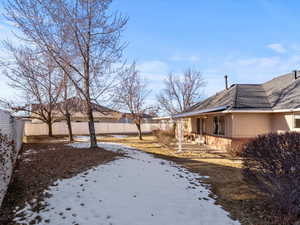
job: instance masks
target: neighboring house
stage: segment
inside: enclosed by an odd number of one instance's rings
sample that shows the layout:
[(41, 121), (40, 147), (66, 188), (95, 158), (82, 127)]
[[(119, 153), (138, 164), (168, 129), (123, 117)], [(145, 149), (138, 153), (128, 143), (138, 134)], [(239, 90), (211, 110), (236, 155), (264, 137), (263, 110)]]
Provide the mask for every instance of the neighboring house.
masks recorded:
[[(96, 122), (113, 122), (118, 120), (123, 117), (122, 113), (94, 103), (92, 103), (94, 120)], [(85, 101), (78, 98), (76, 97), (72, 97), (74, 98), (69, 98), (66, 102), (69, 108), (69, 111), (71, 115), (71, 120), (74, 122), (87, 122), (88, 118), (84, 110)], [(63, 121), (64, 117), (61, 110), (59, 109), (63, 109), (63, 104), (64, 106), (65, 102), (61, 102), (56, 104), (55, 108), (53, 111), (53, 115), (54, 119), (56, 122)], [(31, 109), (33, 112), (39, 109), (41, 105), (37, 104), (33, 104)], [(33, 119), (32, 122), (35, 123), (41, 123), (43, 122), (37, 119)], [(34, 117), (34, 112), (33, 115)]]
[(202, 142), (219, 149), (240, 148), (247, 142), (258, 135), (274, 132), (279, 133), (289, 131), (300, 131), (300, 78), (297, 77), (297, 72), (280, 76), (262, 84), (235, 84), (199, 103), (182, 113), (175, 115), (174, 118), (180, 121), (184, 121), (185, 133), (186, 138), (196, 142)]
[[(122, 117), (119, 121), (119, 122), (132, 123), (134, 122), (134, 119), (131, 113), (122, 113)], [(153, 120), (154, 116), (147, 114), (146, 115), (145, 113), (141, 115), (142, 119), (143, 119), (143, 123), (152, 123), (156, 121)]]
[[(96, 134), (136, 134), (138, 131), (136, 126), (133, 122), (133, 120), (130, 114), (121, 112), (93, 103), (93, 112), (95, 124), (95, 130)], [(66, 103), (69, 107), (69, 112), (71, 116), (71, 120), (72, 130), (74, 135), (89, 135), (89, 131), (88, 118), (84, 111), (85, 102), (77, 98), (69, 98)], [(32, 105), (32, 120), (25, 123), (25, 136), (31, 136), (48, 135), (48, 125), (42, 121), (33, 117), (35, 116), (34, 112), (43, 108), (39, 105)], [(68, 129), (67, 124), (63, 115), (63, 111), (59, 110), (64, 107), (64, 101), (56, 104), (52, 112), (53, 120), (52, 129), (53, 135), (68, 135)], [(145, 114), (143, 119), (142, 130), (143, 133), (150, 133), (153, 129), (153, 127), (157, 127), (157, 122), (151, 120), (151, 116)]]
[[(70, 113), (72, 122), (88, 122), (88, 117), (84, 111), (85, 105), (85, 101), (80, 99), (77, 97), (73, 97), (66, 100), (66, 102), (60, 102), (56, 104), (52, 113), (55, 122), (59, 122), (65, 120), (61, 109), (64, 109), (64, 105), (67, 104), (69, 108)], [(96, 122), (106, 122), (129, 123), (133, 123), (132, 115), (129, 113), (125, 113), (115, 110), (106, 107), (98, 104), (92, 103), (94, 120)], [(152, 123), (153, 116), (146, 114), (142, 115), (144, 123)], [(32, 107), (32, 115), (34, 118), (34, 112), (41, 108), (39, 104), (34, 104), (30, 107)], [(42, 123), (42, 121), (37, 119), (32, 119), (32, 123)]]

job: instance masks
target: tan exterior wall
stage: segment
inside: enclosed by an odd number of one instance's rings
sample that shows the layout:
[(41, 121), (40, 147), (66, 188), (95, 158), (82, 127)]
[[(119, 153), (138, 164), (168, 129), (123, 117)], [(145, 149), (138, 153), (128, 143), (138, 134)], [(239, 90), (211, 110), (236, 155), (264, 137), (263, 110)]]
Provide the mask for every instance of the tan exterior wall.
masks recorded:
[(271, 119), (272, 121), (272, 132), (276, 132), (280, 133), (288, 131), (300, 131), (300, 129), (294, 128), (294, 113), (275, 113), (277, 114), (273, 114)]
[(231, 137), (234, 138), (252, 138), (257, 136), (258, 135), (264, 134), (272, 132), (271, 123), (271, 114), (265, 113), (237, 113), (232, 115), (233, 126), (232, 127), (232, 133)]
[(227, 137), (231, 137), (232, 135), (232, 124), (233, 126), (232, 114), (226, 114), (225, 119), (225, 136)]

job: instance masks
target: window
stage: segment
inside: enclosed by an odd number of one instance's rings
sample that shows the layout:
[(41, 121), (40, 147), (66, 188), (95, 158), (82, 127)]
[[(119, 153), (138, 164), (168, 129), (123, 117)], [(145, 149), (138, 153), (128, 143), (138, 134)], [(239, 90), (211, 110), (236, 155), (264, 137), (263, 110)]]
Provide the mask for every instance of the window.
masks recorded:
[(216, 135), (224, 135), (225, 133), (225, 120), (224, 116), (215, 116), (213, 119), (213, 123), (214, 127), (213, 125), (214, 132), (212, 132)]
[(300, 128), (300, 115), (295, 115), (294, 127), (296, 128)]

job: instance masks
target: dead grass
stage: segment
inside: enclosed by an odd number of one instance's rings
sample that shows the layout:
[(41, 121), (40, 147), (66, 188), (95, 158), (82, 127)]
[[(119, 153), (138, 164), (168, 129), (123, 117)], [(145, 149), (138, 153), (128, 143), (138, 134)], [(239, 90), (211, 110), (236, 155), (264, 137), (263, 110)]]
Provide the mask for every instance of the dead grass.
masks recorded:
[(107, 136), (103, 138), (98, 138), (98, 141), (123, 143), (147, 152), (157, 154), (176, 157), (181, 158), (187, 158), (206, 163), (210, 163), (223, 166), (227, 166), (237, 168), (242, 168), (242, 162), (240, 158), (235, 158), (229, 155), (230, 154), (216, 152), (212, 153), (208, 152), (198, 152), (184, 151), (180, 153), (177, 152), (176, 145), (172, 148), (159, 144), (154, 136), (146, 135), (148, 136), (144, 136), (143, 140), (141, 142), (136, 136), (130, 136), (126, 138), (116, 138)]

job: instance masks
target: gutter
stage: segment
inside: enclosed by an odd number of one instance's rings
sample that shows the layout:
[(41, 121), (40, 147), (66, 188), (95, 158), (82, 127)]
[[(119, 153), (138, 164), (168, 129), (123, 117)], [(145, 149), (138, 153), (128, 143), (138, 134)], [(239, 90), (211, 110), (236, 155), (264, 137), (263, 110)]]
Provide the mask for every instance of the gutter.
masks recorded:
[[(190, 112), (183, 113), (175, 115), (172, 118), (176, 119), (188, 117), (195, 116), (200, 114), (217, 112), (226, 113), (272, 113), (289, 112), (300, 112), (300, 108), (291, 109), (287, 109), (271, 110), (273, 109), (267, 110), (244, 110), (236, 109), (238, 110), (232, 109), (228, 109), (228, 106), (224, 106), (222, 107), (218, 107), (209, 109), (201, 110)], [(229, 110), (226, 110), (227, 109)]]
[(300, 112), (300, 108), (296, 108), (294, 109), (283, 109), (271, 110), (273, 109), (267, 110), (239, 110), (241, 109), (236, 110), (234, 109), (223, 111), (225, 113), (272, 113), (289, 112)]
[(172, 120), (173, 117), (171, 116), (166, 116), (164, 117), (155, 117), (151, 119), (153, 120)]
[(188, 117), (204, 113), (215, 112), (223, 111), (224, 110), (228, 108), (228, 106), (221, 106), (223, 107), (219, 107), (208, 109), (195, 111), (183, 113), (181, 113), (173, 116), (174, 120), (175, 119), (181, 118)]

